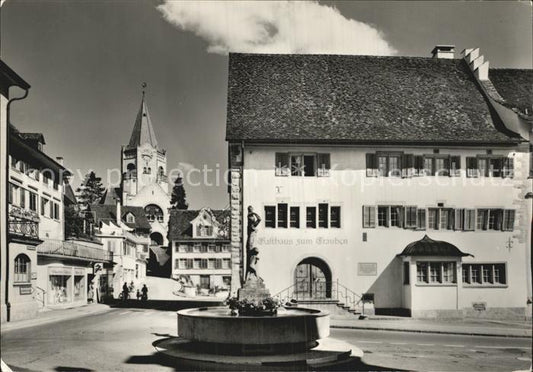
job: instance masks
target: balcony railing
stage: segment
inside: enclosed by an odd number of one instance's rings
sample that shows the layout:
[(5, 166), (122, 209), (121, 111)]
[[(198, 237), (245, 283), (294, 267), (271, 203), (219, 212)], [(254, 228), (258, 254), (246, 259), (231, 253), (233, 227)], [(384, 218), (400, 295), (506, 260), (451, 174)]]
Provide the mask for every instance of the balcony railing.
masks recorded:
[(30, 239), (39, 240), (39, 217), (37, 213), (32, 211), (27, 210), (17, 206), (10, 204), (9, 209), (8, 232), (14, 237), (26, 239)]
[(37, 247), (37, 253), (40, 254), (56, 255), (68, 257), (82, 258), (97, 261), (113, 261), (113, 254), (100, 248), (84, 245), (74, 241), (47, 240)]
[(34, 221), (18, 219), (10, 219), (8, 223), (8, 228), (9, 234), (19, 238), (34, 239), (39, 239), (39, 223)]

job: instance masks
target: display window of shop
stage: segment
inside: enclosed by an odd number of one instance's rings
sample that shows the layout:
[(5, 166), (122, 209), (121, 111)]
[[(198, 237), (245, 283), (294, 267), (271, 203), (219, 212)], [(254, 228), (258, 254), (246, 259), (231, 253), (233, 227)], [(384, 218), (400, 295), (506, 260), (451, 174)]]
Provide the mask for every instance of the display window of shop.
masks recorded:
[(70, 290), (71, 282), (71, 276), (63, 275), (49, 275), (49, 289), (48, 302), (53, 305), (71, 302), (71, 288)]
[(74, 300), (76, 301), (81, 300), (84, 298), (85, 288), (85, 276), (75, 276), (74, 279)]

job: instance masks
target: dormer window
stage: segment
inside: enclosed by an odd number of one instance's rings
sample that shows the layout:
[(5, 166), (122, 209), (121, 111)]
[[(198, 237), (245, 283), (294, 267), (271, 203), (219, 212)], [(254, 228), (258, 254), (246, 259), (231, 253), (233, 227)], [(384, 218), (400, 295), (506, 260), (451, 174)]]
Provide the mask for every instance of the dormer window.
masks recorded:
[(134, 224), (135, 222), (135, 217), (132, 213), (128, 213), (126, 216), (126, 222), (130, 224)]
[(213, 232), (213, 227), (211, 226), (206, 226), (199, 224), (198, 223), (197, 228), (196, 235), (199, 237), (208, 237), (212, 236)]

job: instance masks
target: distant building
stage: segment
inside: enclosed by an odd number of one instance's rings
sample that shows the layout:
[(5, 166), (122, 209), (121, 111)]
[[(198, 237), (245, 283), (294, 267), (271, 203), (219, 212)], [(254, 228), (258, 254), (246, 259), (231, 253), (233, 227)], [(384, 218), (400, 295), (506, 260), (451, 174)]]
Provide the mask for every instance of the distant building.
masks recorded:
[(141, 288), (146, 276), (146, 265), (148, 260), (150, 239), (149, 240), (150, 225), (141, 207), (123, 206), (118, 202), (114, 205), (97, 204), (89, 206), (89, 213), (93, 216), (95, 223), (95, 236), (103, 245), (103, 249), (111, 255), (114, 264), (113, 273), (102, 273), (99, 284), (102, 295), (112, 296), (118, 299), (124, 283), (133, 284), (135, 290)]
[(531, 130), (533, 123), (533, 74), (531, 70), (490, 69), (477, 49), (465, 50), (463, 59), (454, 59), (452, 46), (436, 47), (433, 58), (330, 55), (286, 55), (230, 54), (226, 138), (229, 142), (232, 264), (232, 292), (237, 289), (245, 264), (242, 250), (246, 240), (248, 206), (253, 206), (262, 219), (257, 236), (260, 274), (273, 294), (306, 300), (337, 300), (360, 309), (364, 298), (380, 314), (408, 314), (419, 317), (471, 315), (489, 317), (523, 317), (531, 292), (531, 200)]
[(122, 179), (120, 188), (108, 189), (101, 203), (114, 206), (118, 199), (126, 207), (138, 207), (142, 208), (150, 226), (150, 257), (159, 260), (152, 265), (159, 275), (169, 276), (169, 272), (165, 268), (171, 266), (167, 263), (170, 257), (167, 253), (168, 243), (167, 238), (170, 202), (169, 189), (169, 181), (167, 175), (167, 165), (166, 150), (159, 147), (148, 110), (143, 90), (141, 103), (128, 145), (122, 146), (121, 153), (121, 169)]
[(197, 294), (207, 294), (219, 291), (229, 291), (231, 283), (231, 256), (228, 233), (229, 227), (229, 211), (211, 210), (207, 208), (199, 210), (182, 210), (170, 209), (169, 237), (172, 254), (172, 277), (179, 280), (184, 284), (188, 283), (197, 289)]

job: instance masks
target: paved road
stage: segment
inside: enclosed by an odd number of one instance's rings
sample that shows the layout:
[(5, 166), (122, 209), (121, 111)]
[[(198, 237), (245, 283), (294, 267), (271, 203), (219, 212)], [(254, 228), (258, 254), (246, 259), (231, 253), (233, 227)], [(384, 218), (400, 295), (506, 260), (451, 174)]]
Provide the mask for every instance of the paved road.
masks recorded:
[[(113, 309), (108, 312), (75, 319), (2, 333), (2, 359), (16, 371), (90, 371), (173, 371), (158, 358), (151, 342), (164, 337), (176, 335), (176, 316), (174, 312), (145, 309)], [(521, 339), (461, 336), (332, 329), (332, 337), (350, 341), (365, 351), (364, 361), (371, 370), (373, 365), (394, 369), (425, 370), (486, 370), (494, 371), (528, 369), (531, 363), (531, 340)]]

